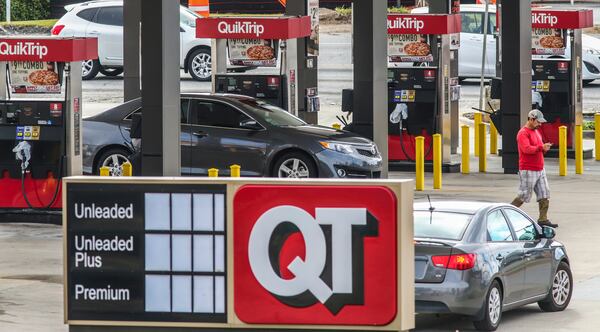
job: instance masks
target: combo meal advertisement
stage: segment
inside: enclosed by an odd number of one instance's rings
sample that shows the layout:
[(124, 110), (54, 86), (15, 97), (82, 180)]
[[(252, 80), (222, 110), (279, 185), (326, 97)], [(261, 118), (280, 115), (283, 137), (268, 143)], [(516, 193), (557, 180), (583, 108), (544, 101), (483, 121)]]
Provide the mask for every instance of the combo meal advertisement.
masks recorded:
[(277, 46), (274, 40), (258, 39), (229, 39), (227, 43), (230, 62), (231, 65), (248, 66), (275, 67), (277, 64)]
[(428, 35), (414, 34), (392, 34), (388, 36), (388, 56), (390, 62), (426, 62), (433, 61), (433, 56), (431, 52), (430, 39)]
[(60, 93), (61, 89), (60, 80), (58, 72), (57, 63), (53, 62), (12, 61), (9, 65), (9, 76), (11, 89), (13, 93)]
[(566, 45), (565, 41), (564, 30), (560, 29), (542, 28), (533, 28), (532, 31), (532, 54), (537, 55), (564, 55)]

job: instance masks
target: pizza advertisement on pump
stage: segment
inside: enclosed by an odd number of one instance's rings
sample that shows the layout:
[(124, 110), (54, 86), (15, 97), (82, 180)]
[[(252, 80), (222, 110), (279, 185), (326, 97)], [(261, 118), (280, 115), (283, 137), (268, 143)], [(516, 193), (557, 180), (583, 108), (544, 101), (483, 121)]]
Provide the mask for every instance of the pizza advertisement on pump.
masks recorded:
[(227, 43), (228, 49), (229, 61), (231, 65), (269, 67), (276, 67), (277, 63), (277, 55), (278, 45), (274, 40), (264, 39), (229, 39)]
[(9, 63), (9, 79), (12, 93), (22, 93), (26, 94), (33, 93), (48, 93), (53, 94), (61, 92), (61, 88), (59, 72), (56, 62), (45, 62), (23, 61), (13, 61)]
[(560, 29), (544, 28), (532, 28), (532, 55), (564, 55), (566, 46), (564, 30)]
[(428, 62), (433, 61), (433, 56), (431, 52), (430, 39), (428, 35), (414, 34), (392, 34), (388, 36), (388, 54), (389, 62)]

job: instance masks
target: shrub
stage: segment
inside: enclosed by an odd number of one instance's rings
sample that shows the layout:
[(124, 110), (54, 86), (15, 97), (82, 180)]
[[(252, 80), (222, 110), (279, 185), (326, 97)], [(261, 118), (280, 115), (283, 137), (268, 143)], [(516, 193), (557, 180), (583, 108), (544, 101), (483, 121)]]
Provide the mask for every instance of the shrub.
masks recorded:
[[(15, 21), (38, 20), (48, 18), (50, 14), (50, 0), (11, 0), (11, 20)], [(6, 21), (6, 12), (5, 8), (6, 2), (4, 1), (0, 1), (0, 21)]]

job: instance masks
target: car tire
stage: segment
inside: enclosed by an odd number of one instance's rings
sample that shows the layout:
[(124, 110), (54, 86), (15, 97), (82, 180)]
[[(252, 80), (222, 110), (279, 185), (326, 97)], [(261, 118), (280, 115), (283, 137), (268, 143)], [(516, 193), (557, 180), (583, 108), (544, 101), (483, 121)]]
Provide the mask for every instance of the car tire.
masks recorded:
[(96, 77), (101, 68), (101, 66), (98, 60), (94, 60), (90, 60), (82, 61), (82, 79), (85, 80), (90, 80)]
[(306, 154), (299, 152), (290, 152), (280, 157), (274, 165), (272, 175), (273, 177), (284, 178), (313, 178), (317, 177), (317, 168), (313, 160)]
[(561, 262), (558, 267), (552, 279), (552, 284), (547, 297), (545, 300), (538, 302), (539, 307), (546, 312), (553, 312), (562, 311), (566, 309), (570, 302), (573, 289), (573, 279), (570, 267), (566, 262)]
[(206, 48), (198, 48), (191, 53), (188, 58), (188, 62), (187, 67), (191, 77), (197, 81), (210, 81), (212, 77), (211, 63), (212, 63), (211, 57), (211, 53), (210, 49)]
[(487, 292), (484, 304), (484, 314), (482, 319), (480, 320), (473, 321), (473, 324), (477, 330), (484, 331), (494, 331), (498, 328), (502, 315), (502, 290), (498, 282), (499, 281), (494, 280), (491, 285)]
[(124, 149), (120, 148), (113, 148), (106, 151), (98, 158), (94, 172), (95, 175), (99, 175), (101, 167), (105, 166), (109, 167), (109, 176), (122, 176), (122, 172), (123, 170), (122, 165), (126, 162), (130, 162), (129, 155), (130, 157), (130, 152)]
[(107, 68), (103, 67), (99, 69), (100, 73), (101, 73), (106, 76), (111, 77), (117, 76), (123, 73), (123, 68)]

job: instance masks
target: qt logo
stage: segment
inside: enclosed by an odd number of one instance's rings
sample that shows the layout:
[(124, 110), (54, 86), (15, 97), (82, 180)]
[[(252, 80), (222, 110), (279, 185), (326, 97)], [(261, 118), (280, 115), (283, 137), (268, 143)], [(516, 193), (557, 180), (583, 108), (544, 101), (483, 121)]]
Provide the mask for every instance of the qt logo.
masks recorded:
[[(377, 221), (365, 208), (315, 208), (315, 218), (304, 210), (294, 206), (279, 206), (266, 211), (256, 222), (250, 234), (248, 249), (248, 257), (253, 274), (261, 285), (281, 302), (296, 307), (304, 307), (314, 305), (318, 301), (327, 307), (334, 315), (346, 304), (363, 304), (364, 262), (363, 238), (377, 236)], [(282, 276), (279, 256), (290, 235), (298, 232), (301, 234), (304, 243), (305, 253), (304, 257), (296, 256), (286, 267), (293, 276), (287, 279)]]
[(233, 283), (233, 307), (237, 318), (247, 324), (287, 324), (383, 326), (393, 321), (398, 311), (398, 252), (397, 241), (398, 203), (395, 192), (382, 185), (365, 186), (307, 185), (255, 185), (247, 184), (236, 190), (233, 200)]

